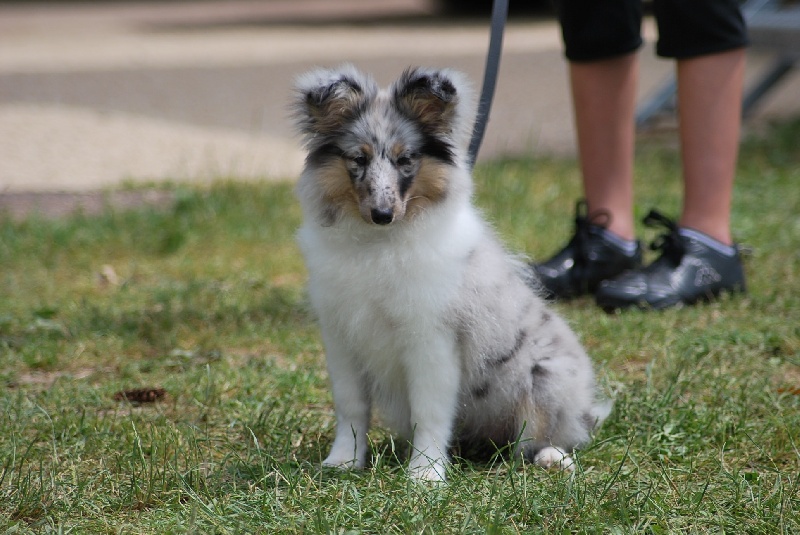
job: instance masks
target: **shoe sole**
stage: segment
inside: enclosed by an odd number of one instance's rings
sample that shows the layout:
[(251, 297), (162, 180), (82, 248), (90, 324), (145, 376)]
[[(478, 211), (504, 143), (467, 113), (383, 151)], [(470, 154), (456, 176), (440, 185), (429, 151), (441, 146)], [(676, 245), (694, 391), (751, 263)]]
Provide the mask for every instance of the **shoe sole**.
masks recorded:
[(713, 291), (709, 294), (702, 294), (693, 299), (683, 299), (679, 298), (669, 299), (665, 299), (655, 303), (651, 303), (645, 300), (635, 301), (626, 301), (610, 299), (597, 299), (596, 302), (599, 307), (608, 313), (634, 308), (645, 311), (650, 310), (663, 310), (671, 308), (680, 308), (684, 306), (692, 306), (701, 303), (712, 302), (719, 299), (720, 296), (724, 294), (736, 295), (745, 294), (746, 290), (744, 284), (737, 284), (731, 287), (718, 289)]

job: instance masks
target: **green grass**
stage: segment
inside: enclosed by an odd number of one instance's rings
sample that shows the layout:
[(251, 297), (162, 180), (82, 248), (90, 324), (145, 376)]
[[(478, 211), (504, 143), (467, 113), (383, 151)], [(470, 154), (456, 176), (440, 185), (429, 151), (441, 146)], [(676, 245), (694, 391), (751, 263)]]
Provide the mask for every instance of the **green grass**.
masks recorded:
[[(318, 332), (304, 302), (304, 268), (292, 238), (300, 216), (289, 184), (221, 184), (205, 189), (172, 187), (177, 200), (169, 210), (142, 209), (57, 220), (0, 218), (0, 531), (11, 533), (458, 533), (671, 532), (800, 533), (800, 149), (800, 120), (776, 126), (766, 138), (744, 144), (733, 215), (735, 236), (753, 250), (746, 262), (750, 294), (707, 305), (658, 313), (603, 314), (587, 299), (557, 305), (579, 333), (597, 365), (601, 386), (616, 399), (615, 409), (592, 444), (577, 454), (579, 469), (573, 478), (527, 465), (515, 467), (500, 459), (487, 464), (454, 463), (447, 486), (432, 488), (410, 483), (393, 451), (403, 449), (383, 430), (374, 431), (374, 463), (369, 469), (344, 474), (318, 468), (333, 436), (333, 415)], [(541, 258), (555, 250), (570, 233), (572, 206), (580, 191), (575, 162), (539, 159), (495, 162), (477, 169), (478, 203), (510, 246)], [(674, 151), (653, 146), (642, 150), (637, 160), (639, 216), (653, 206), (677, 215), (680, 200), (679, 161)], [(115, 400), (115, 392), (142, 387), (165, 388), (168, 396), (158, 403), (138, 405)]]

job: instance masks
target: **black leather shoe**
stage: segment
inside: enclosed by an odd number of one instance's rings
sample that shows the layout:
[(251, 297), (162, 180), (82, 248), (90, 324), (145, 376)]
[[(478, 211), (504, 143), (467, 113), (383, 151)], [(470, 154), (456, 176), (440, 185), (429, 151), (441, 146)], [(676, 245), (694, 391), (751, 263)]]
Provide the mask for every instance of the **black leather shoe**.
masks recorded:
[(586, 201), (579, 201), (576, 206), (575, 225), (575, 234), (566, 246), (550, 259), (543, 263), (532, 265), (547, 298), (570, 298), (594, 292), (602, 280), (614, 277), (626, 270), (640, 267), (642, 258), (641, 247), (638, 241), (635, 253), (631, 256), (603, 235), (604, 226), (596, 222), (610, 219), (610, 215), (606, 211), (588, 215)]
[(645, 219), (647, 226), (664, 226), (669, 230), (651, 245), (652, 250), (661, 250), (660, 257), (646, 268), (628, 271), (613, 279), (602, 282), (596, 292), (597, 305), (607, 310), (635, 307), (647, 309), (662, 309), (678, 305), (688, 305), (713, 299), (724, 291), (736, 293), (745, 291), (745, 279), (738, 247), (735, 255), (729, 256), (692, 237), (680, 233), (679, 228), (674, 222), (655, 211), (651, 211)]

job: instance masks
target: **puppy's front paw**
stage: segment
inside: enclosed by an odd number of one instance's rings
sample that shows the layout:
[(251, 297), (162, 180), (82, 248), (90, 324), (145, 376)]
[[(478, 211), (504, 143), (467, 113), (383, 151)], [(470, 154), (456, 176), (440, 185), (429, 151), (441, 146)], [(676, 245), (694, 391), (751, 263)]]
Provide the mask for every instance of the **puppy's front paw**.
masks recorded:
[(333, 467), (342, 469), (363, 468), (365, 464), (364, 460), (359, 458), (355, 453), (354, 449), (354, 445), (338, 446), (335, 443), (327, 458), (322, 463), (322, 467)]
[(556, 468), (574, 473), (574, 463), (571, 457), (561, 450), (555, 447), (545, 447), (534, 455), (534, 462), (545, 469)]
[(351, 456), (348, 458), (340, 458), (329, 456), (322, 463), (322, 467), (330, 467), (344, 469), (360, 468), (358, 461)]
[(409, 466), (409, 476), (414, 480), (419, 482), (436, 483), (443, 483), (446, 479), (446, 461), (439, 459), (430, 459), (423, 455), (419, 455), (411, 459)]

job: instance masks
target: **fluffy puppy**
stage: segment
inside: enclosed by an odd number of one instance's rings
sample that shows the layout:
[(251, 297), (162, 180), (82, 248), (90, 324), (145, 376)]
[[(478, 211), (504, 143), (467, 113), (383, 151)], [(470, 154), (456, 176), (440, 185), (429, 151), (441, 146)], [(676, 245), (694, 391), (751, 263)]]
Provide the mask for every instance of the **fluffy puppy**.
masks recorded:
[(416, 479), (444, 481), (449, 447), (455, 443), (513, 444), (541, 466), (572, 466), (567, 453), (589, 440), (592, 429), (608, 415), (610, 404), (596, 402), (593, 366), (571, 329), (531, 289), (530, 273), (523, 263), (508, 254), (472, 204), (472, 181), (466, 152), (474, 116), (473, 96), (462, 74), (450, 70), (408, 69), (389, 89), (381, 90), (372, 79), (348, 65), (334, 70), (315, 70), (297, 79), (294, 115), (309, 155), (296, 190), (305, 218), (297, 236), (309, 271), (309, 296), (321, 326), (336, 412), (337, 434), (324, 465), (362, 468), (368, 456), (367, 434), (374, 407), (388, 426), (412, 443), (408, 472)]

